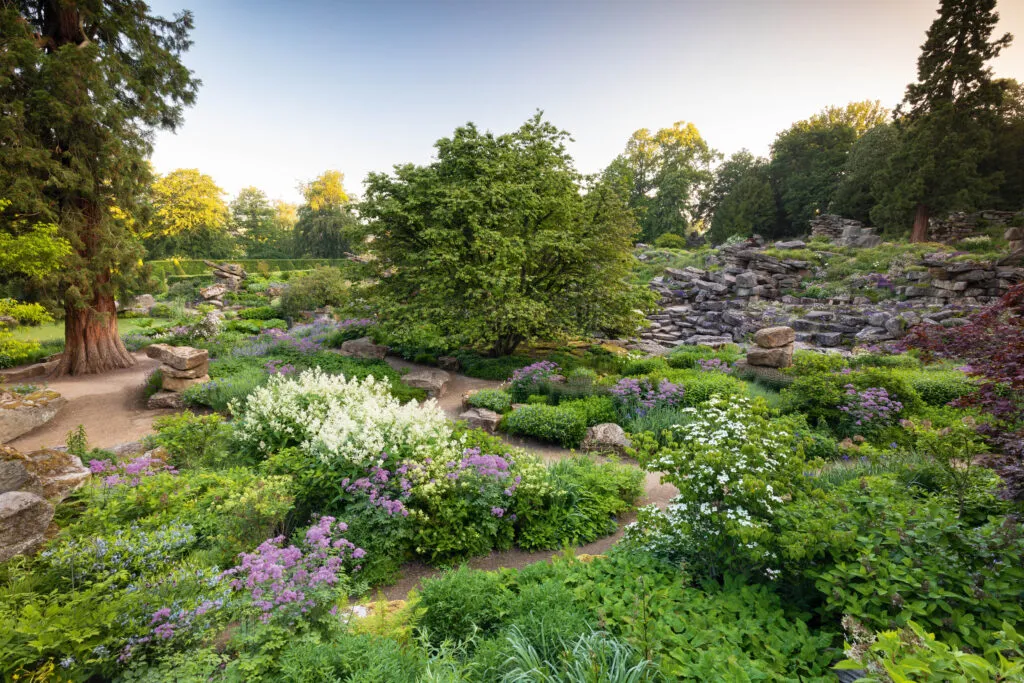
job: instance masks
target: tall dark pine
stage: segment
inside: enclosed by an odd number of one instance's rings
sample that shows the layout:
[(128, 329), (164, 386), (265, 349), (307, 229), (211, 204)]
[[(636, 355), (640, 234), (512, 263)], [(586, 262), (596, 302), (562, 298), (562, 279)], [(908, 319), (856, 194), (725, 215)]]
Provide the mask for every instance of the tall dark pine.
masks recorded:
[(967, 205), (986, 193), (992, 183), (978, 172), (978, 164), (988, 152), (995, 113), (1000, 100), (1000, 89), (993, 85), (991, 69), (986, 65), (1013, 41), (1009, 33), (993, 41), (992, 34), (997, 24), (996, 0), (942, 0), (937, 18), (930, 27), (918, 61), (918, 81), (908, 86), (904, 101), (897, 110), (897, 121), (904, 133), (906, 156), (904, 181), (899, 191), (916, 205), (911, 241), (924, 241), (927, 237), (928, 218), (932, 212)]
[(118, 336), (115, 298), (137, 283), (142, 250), (131, 220), (150, 177), (147, 160), (155, 128), (174, 129), (181, 121), (182, 109), (194, 101), (199, 82), (180, 62), (180, 54), (190, 46), (191, 15), (186, 11), (170, 19), (152, 16), (146, 3), (138, 0), (0, 0), (0, 196), (10, 199), (17, 212), (56, 221), (74, 249), (57, 278), (66, 313), (65, 332), (66, 348), (56, 374), (88, 374), (134, 365), (134, 360)]

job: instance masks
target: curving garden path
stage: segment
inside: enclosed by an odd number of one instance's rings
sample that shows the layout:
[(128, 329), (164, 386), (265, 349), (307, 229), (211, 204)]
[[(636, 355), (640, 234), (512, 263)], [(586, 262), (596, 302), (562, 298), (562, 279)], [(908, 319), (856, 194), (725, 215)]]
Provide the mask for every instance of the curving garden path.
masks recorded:
[[(85, 427), (91, 445), (104, 448), (141, 439), (152, 432), (152, 423), (156, 418), (176, 411), (146, 409), (143, 391), (146, 376), (160, 364), (139, 352), (135, 354), (137, 366), (96, 376), (69, 377), (47, 382), (47, 386), (61, 393), (68, 401), (56, 418), (49, 423), (9, 443), (22, 452), (64, 444), (67, 433), (81, 425)], [(507, 551), (497, 551), (468, 561), (469, 566), (480, 569), (518, 568), (540, 561), (547, 561), (557, 553), (550, 551), (528, 552), (514, 549)], [(462, 411), (462, 397), (467, 391), (500, 387), (501, 382), (474, 378), (452, 372), (453, 377), (438, 404), (454, 420)], [(404, 565), (399, 582), (380, 590), (389, 599), (402, 599), (424, 579), (439, 575), (441, 570), (419, 562)], [(573, 451), (533, 440), (501, 435), (509, 445), (532, 451), (548, 462), (570, 457)], [(673, 486), (660, 483), (659, 474), (647, 473), (641, 505), (654, 504), (664, 507), (677, 492)], [(618, 530), (612, 535), (573, 549), (576, 554), (602, 554), (622, 537), (625, 525), (635, 516), (631, 514), (621, 518)], [(432, 368), (389, 356), (386, 362), (399, 371)]]

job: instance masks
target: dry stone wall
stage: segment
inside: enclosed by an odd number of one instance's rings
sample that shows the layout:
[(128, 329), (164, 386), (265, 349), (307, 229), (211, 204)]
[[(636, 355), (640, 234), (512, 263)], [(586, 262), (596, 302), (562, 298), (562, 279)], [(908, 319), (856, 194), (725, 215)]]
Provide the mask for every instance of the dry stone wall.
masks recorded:
[[(812, 266), (804, 260), (781, 258), (764, 253), (763, 245), (755, 241), (720, 248), (712, 268), (668, 268), (650, 283), (659, 296), (660, 310), (649, 316), (651, 325), (641, 337), (666, 349), (682, 344), (719, 344), (745, 341), (759, 329), (776, 326), (792, 326), (798, 342), (821, 347), (864, 345), (902, 338), (908, 328), (923, 321), (951, 327), (964, 324), (964, 316), (996, 300), (1014, 283), (1024, 281), (1024, 251), (995, 262), (965, 261), (946, 253), (931, 254), (906, 273), (907, 285), (893, 286), (893, 298), (873, 303), (869, 298), (841, 295), (828, 299), (801, 297), (786, 292), (799, 291), (801, 280), (812, 276)], [(775, 243), (776, 249), (803, 248), (804, 242)]]

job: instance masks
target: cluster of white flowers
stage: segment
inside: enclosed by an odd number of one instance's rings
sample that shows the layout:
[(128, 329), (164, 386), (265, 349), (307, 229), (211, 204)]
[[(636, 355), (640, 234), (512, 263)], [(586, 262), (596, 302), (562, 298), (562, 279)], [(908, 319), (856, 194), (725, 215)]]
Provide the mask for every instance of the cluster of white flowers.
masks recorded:
[(412, 401), (403, 405), (390, 394), (388, 383), (370, 376), (363, 380), (347, 379), (341, 375), (330, 375), (314, 368), (292, 377), (273, 376), (266, 385), (255, 390), (247, 396), (243, 405), (234, 405), (236, 437), (260, 455), (268, 455), (285, 445), (296, 444), (326, 461), (340, 458), (358, 464), (368, 464), (389, 457), (421, 459), (456, 454), (459, 446), (453, 442), (451, 428), (443, 412), (432, 399), (420, 405)]
[(645, 465), (649, 471), (662, 473), (663, 480), (673, 483), (680, 491), (666, 510), (648, 510), (639, 517), (646, 529), (637, 528), (626, 534), (649, 549), (677, 558), (689, 558), (708, 553), (715, 545), (742, 550), (747, 559), (762, 564), (770, 563), (774, 556), (764, 545), (774, 511), (785, 499), (776, 492), (799, 470), (800, 452), (793, 435), (769, 422), (763, 409), (742, 398), (725, 399), (715, 396), (699, 408), (685, 409), (694, 418), (686, 424), (672, 427), (677, 447), (665, 449)]

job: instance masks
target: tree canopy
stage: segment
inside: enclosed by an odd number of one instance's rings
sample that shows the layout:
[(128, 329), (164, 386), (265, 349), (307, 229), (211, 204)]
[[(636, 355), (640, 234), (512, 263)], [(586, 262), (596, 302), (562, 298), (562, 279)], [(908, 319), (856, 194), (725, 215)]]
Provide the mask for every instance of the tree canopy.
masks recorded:
[(179, 59), (188, 46), (193, 17), (186, 11), (170, 19), (154, 16), (144, 3), (109, 0), (76, 3), (53, 0), (17, 0), (0, 4), (0, 33), (5, 41), (0, 53), (0, 195), (10, 201), (12, 214), (37, 216), (38, 222), (58, 225), (60, 235), (71, 247), (60, 273), (59, 291), (65, 307), (65, 350), (57, 372), (79, 374), (129, 366), (135, 362), (118, 337), (115, 297), (129, 290), (136, 281), (142, 250), (129, 218), (137, 214), (151, 175), (146, 160), (151, 150), (151, 132), (156, 128), (173, 129), (180, 123), (183, 108), (194, 101), (199, 83)]
[(317, 258), (342, 258), (348, 252), (353, 251), (362, 237), (361, 225), (353, 210), (349, 195), (343, 185), (343, 173), (329, 169), (313, 180), (300, 186), (306, 201), (298, 208), (294, 231), (294, 247), (296, 255)]
[(1000, 180), (997, 174), (983, 174), (981, 166), (990, 151), (997, 110), (1002, 99), (1002, 91), (993, 81), (989, 64), (1013, 39), (1009, 33), (993, 40), (992, 34), (998, 21), (994, 0), (942, 0), (936, 18), (929, 29), (917, 66), (917, 81), (908, 86), (904, 100), (896, 110), (901, 144), (890, 165), (887, 192), (873, 215), (892, 223), (914, 213), (913, 241), (926, 240), (929, 216), (936, 212), (971, 208), (993, 192)]
[(209, 175), (203, 174), (197, 169), (177, 169), (155, 179), (150, 187), (151, 219), (145, 242), (150, 257), (184, 256), (191, 257), (222, 257), (230, 255), (233, 245), (228, 233), (228, 207), (223, 198), (224, 192)]
[(288, 258), (291, 254), (291, 233), (293, 224), (278, 220), (278, 210), (269, 200), (263, 191), (251, 186), (242, 189), (230, 204), (231, 220), (231, 229), (240, 243), (247, 258)]
[(618, 187), (606, 180), (584, 185), (564, 146), (568, 136), (537, 114), (512, 133), (497, 135), (467, 124), (436, 143), (437, 160), (425, 166), (396, 165), (393, 174), (371, 173), (366, 181), (366, 198), (359, 208), (374, 238), (371, 246), (377, 283), (372, 293), (382, 312), (383, 322), (398, 339), (410, 342), (429, 334), (446, 347), (468, 345), (507, 355), (523, 340), (592, 332), (631, 332), (643, 317), (638, 309), (650, 303), (649, 292), (628, 282), (636, 224)]

